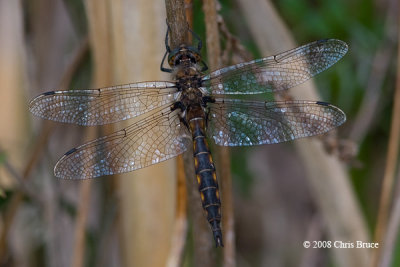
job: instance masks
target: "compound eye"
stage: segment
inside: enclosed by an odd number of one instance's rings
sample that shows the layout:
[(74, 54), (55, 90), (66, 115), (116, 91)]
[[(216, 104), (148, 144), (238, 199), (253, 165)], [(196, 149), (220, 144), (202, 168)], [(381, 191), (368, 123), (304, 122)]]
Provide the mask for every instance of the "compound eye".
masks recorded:
[(168, 61), (168, 63), (172, 68), (175, 62), (175, 54), (174, 56), (170, 57)]
[(197, 62), (195, 57), (191, 55), (189, 56), (191, 63), (196, 63)]
[(196, 54), (195, 57), (196, 62), (200, 62), (201, 60), (201, 56), (198, 54)]
[(179, 55), (175, 57), (174, 61), (174, 65), (176, 66), (180, 64), (181, 59), (182, 55)]

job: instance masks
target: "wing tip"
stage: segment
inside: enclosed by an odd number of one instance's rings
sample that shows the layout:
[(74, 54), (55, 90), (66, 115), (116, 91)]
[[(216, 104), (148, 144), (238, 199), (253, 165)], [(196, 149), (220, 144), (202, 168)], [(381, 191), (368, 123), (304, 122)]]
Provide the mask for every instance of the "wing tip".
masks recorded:
[(322, 39), (315, 42), (315, 43), (319, 44), (323, 44), (326, 43), (330, 45), (333, 44), (334, 49), (340, 56), (337, 61), (340, 59), (348, 52), (349, 48), (348, 44), (346, 42), (339, 39), (332, 38), (328, 38), (326, 39)]
[(29, 111), (34, 115), (40, 117), (42, 117), (40, 112), (37, 111), (38, 107), (39, 103), (40, 105), (40, 100), (45, 97), (55, 95), (56, 93), (56, 91), (50, 91), (43, 93), (33, 98), (29, 103)]
[(339, 39), (330, 39), (331, 41), (336, 43), (336, 46), (340, 48), (338, 51), (340, 51), (343, 58), (343, 56), (348, 53), (349, 48), (348, 44), (346, 42)]
[(76, 146), (68, 151), (59, 159), (54, 167), (53, 173), (54, 171), (54, 176), (60, 179), (70, 180), (85, 179), (85, 178), (78, 176), (70, 176), (66, 174), (63, 170), (62, 166), (60, 166), (66, 159), (70, 155), (76, 152), (77, 150)]
[(345, 123), (347, 118), (346, 119), (346, 114), (339, 108), (327, 102), (321, 101), (316, 101), (315, 104), (323, 106), (328, 107), (335, 111), (337, 115), (337, 116), (341, 119), (337, 121), (340, 122), (334, 127), (337, 127)]
[(348, 52), (349, 48), (348, 44), (346, 42), (339, 39), (333, 39), (340, 47), (341, 45), (342, 56), (343, 56)]

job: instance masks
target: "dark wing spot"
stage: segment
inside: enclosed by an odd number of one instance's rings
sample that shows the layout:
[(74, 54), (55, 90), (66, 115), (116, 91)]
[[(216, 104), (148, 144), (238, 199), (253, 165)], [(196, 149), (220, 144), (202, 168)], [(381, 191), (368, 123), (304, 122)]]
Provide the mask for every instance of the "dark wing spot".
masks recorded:
[(317, 101), (316, 104), (324, 106), (330, 106), (330, 104), (326, 102), (321, 101)]
[(55, 93), (55, 91), (51, 91), (43, 93), (43, 95), (47, 96), (48, 95), (54, 95)]
[(321, 39), (316, 42), (319, 44), (326, 43), (329, 39)]
[(76, 148), (72, 148), (72, 149), (65, 153), (65, 156), (67, 156), (75, 152), (76, 151), (78, 150)]

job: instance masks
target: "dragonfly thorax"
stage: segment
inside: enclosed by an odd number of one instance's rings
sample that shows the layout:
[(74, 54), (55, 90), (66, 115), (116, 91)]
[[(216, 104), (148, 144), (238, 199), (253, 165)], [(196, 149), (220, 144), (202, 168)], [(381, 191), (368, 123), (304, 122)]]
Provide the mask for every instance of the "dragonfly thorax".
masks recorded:
[(181, 92), (178, 105), (182, 112), (181, 117), (185, 120), (186, 124), (194, 117), (198, 117), (205, 118), (206, 114), (205, 108), (207, 100), (206, 99), (210, 98), (205, 95), (201, 88), (201, 78), (199, 75), (189, 76), (184, 76), (178, 79), (177, 86)]
[(178, 101), (173, 105), (172, 109), (180, 109), (181, 111), (180, 117), (186, 126), (189, 126), (189, 121), (194, 118), (205, 118), (206, 114), (205, 109), (206, 104), (205, 101), (206, 95), (202, 88), (202, 73), (205, 69), (199, 53), (194, 48), (183, 45), (178, 49), (171, 52), (168, 58), (168, 63), (172, 68), (176, 83), (177, 88), (181, 93)]
[(197, 63), (197, 59), (195, 58), (199, 55), (189, 49), (182, 47), (180, 51), (176, 57), (180, 59), (174, 67), (174, 73), (178, 90), (182, 92), (181, 98), (181, 102), (186, 106), (192, 104), (200, 104), (202, 98), (204, 94), (201, 90), (202, 82), (202, 74), (200, 66)]
[(178, 89), (178, 90), (183, 92), (187, 91), (191, 88), (200, 88), (202, 84), (201, 75), (200, 71), (198, 70), (196, 66), (183, 67), (179, 66), (176, 70), (175, 74), (176, 82)]
[(205, 106), (203, 99), (206, 95), (202, 88), (202, 76), (200, 71), (196, 68), (197, 67), (193, 65), (187, 68), (180, 66), (176, 72), (175, 79), (176, 77), (176, 85), (179, 91), (181, 92), (180, 101), (185, 108), (191, 106)]

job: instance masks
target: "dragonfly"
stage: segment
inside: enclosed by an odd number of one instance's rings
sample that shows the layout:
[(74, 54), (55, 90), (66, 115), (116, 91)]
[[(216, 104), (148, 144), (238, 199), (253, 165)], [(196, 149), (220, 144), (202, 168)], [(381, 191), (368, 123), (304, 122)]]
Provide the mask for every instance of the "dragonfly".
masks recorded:
[[(243, 96), (279, 93), (302, 83), (333, 65), (347, 53), (348, 47), (345, 42), (335, 39), (318, 40), (279, 54), (230, 66), (207, 73), (207, 65), (200, 55), (202, 43), (199, 37), (192, 32), (198, 40), (197, 46), (182, 45), (172, 50), (169, 45), (168, 30), (165, 39), (166, 51), (161, 63), (161, 71), (171, 73), (174, 78), (170, 81), (154, 81), (133, 83), (97, 89), (54, 91), (45, 92), (32, 100), (29, 105), (30, 111), (38, 117), (59, 122), (76, 124), (86, 126), (103, 125), (138, 117), (136, 121), (124, 129), (74, 148), (65, 153), (55, 165), (54, 172), (56, 177), (67, 179), (85, 179), (134, 171), (175, 157), (193, 147), (193, 154), (196, 178), (203, 208), (212, 231), (216, 247), (223, 246), (221, 223), (221, 203), (216, 170), (208, 144), (208, 139), (220, 146), (249, 146), (280, 143), (304, 137), (321, 135), (343, 124), (346, 119), (345, 113), (337, 107), (323, 101), (270, 101), (243, 99)], [(166, 60), (169, 66), (164, 68)]]

